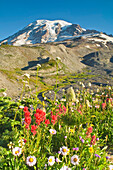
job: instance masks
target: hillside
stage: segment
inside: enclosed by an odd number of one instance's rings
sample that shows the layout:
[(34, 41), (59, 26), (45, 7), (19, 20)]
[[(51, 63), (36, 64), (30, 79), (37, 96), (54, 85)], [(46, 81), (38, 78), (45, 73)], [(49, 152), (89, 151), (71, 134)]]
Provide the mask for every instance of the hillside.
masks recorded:
[[(85, 38), (78, 38), (78, 39), (62, 41), (63, 42), (56, 42), (45, 44), (40, 44), (21, 46), (20, 47), (8, 45), (1, 45), (0, 48), (0, 88), (7, 88), (7, 94), (12, 97), (16, 98), (16, 97), (20, 96), (22, 90), (23, 84), (22, 79), (26, 78), (22, 76), (27, 73), (30, 74), (30, 87), (32, 92), (35, 92), (36, 74), (36, 68), (37, 64), (41, 64), (41, 68), (39, 69), (38, 90), (41, 91), (45, 89), (45, 85), (48, 86), (55, 84), (56, 80), (55, 76), (56, 74), (56, 58), (59, 57), (61, 58), (61, 62), (59, 64), (59, 74), (61, 78), (58, 83), (63, 84), (67, 74), (70, 79), (72, 74), (77, 75), (75, 74), (79, 72), (83, 72), (88, 76), (82, 76), (82, 80), (86, 82), (91, 81), (94, 85), (98, 85), (102, 83), (106, 84), (108, 79), (112, 85), (113, 65), (112, 67), (113, 59), (113, 47), (112, 43), (108, 42), (104, 45), (103, 42), (93, 42), (95, 41), (88, 38), (84, 39)], [(80, 80), (81, 76), (77, 79), (73, 79), (73, 85), (77, 84), (76, 82)], [(92, 76), (91, 80), (89, 77)], [(87, 72), (85, 71), (87, 67)]]

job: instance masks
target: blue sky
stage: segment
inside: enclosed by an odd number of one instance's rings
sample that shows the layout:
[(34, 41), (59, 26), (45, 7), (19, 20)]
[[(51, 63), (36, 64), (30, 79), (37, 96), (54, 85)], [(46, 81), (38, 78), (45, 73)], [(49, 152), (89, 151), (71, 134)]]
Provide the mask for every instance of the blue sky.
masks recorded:
[(113, 34), (113, 0), (105, 0), (107, 1), (101, 0), (94, 0), (96, 1), (88, 0), (2, 0), (0, 3), (0, 40), (1, 40), (15, 33), (32, 22), (39, 19), (45, 19), (52, 20), (61, 19), (72, 23), (79, 24), (84, 28), (89, 29), (96, 29), (96, 30), (105, 32), (109, 34)]

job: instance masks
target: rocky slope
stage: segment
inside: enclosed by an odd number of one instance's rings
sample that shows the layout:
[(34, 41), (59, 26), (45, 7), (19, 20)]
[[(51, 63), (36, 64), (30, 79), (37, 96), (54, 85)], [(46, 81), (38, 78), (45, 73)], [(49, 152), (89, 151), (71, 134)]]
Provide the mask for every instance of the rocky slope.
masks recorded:
[[(53, 42), (53, 43), (29, 45), (19, 47), (15, 46), (7, 45), (1, 45), (0, 48), (0, 88), (7, 88), (8, 95), (17, 97), (18, 95), (20, 96), (22, 90), (23, 84), (22, 80), (24, 79), (23, 74), (30, 73), (30, 87), (35, 93), (35, 84), (36, 68), (37, 64), (41, 64), (42, 67), (40, 68), (39, 73), (38, 89), (39, 91), (43, 89), (47, 86), (51, 86), (51, 85), (55, 84), (56, 78), (55, 79), (56, 71), (56, 57), (60, 57), (61, 61), (59, 64), (59, 69), (58, 71), (60, 76), (64, 76), (60, 79), (59, 78), (59, 83), (67, 82), (67, 79), (65, 82), (65, 76), (63, 75), (70, 74), (74, 74), (83, 71), (86, 67), (88, 72), (88, 76), (82, 77), (85, 82), (91, 81), (94, 85), (98, 85), (102, 83), (105, 84), (109, 80), (112, 86), (113, 83), (112, 81), (113, 69), (113, 46), (112, 42), (104, 41), (103, 43), (102, 38), (98, 41), (93, 40), (98, 38), (93, 36), (93, 39), (87, 38), (79, 37), (72, 40), (67, 40), (59, 42)], [(73, 81), (74, 85), (77, 85), (77, 81), (80, 79), (79, 76), (77, 80), (76, 77)], [(101, 33), (100, 36), (103, 36)]]

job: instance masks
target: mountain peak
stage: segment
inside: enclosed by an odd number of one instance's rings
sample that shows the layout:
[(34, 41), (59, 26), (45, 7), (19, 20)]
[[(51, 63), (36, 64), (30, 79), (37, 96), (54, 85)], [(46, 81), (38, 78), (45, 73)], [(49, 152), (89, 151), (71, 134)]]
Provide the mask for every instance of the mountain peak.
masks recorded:
[(37, 20), (29, 24), (21, 30), (14, 34), (15, 35), (10, 36), (2, 41), (1, 40), (1, 44), (3, 43), (7, 43), (15, 46), (19, 46), (27, 44), (45, 43), (52, 42), (63, 41), (67, 39), (73, 39), (81, 36), (85, 37), (89, 36), (93, 36), (96, 34), (100, 34), (100, 32), (95, 30), (87, 30), (83, 28), (79, 25), (77, 24), (73, 24), (69, 22), (62, 20), (52, 20), (54, 21), (46, 20)]

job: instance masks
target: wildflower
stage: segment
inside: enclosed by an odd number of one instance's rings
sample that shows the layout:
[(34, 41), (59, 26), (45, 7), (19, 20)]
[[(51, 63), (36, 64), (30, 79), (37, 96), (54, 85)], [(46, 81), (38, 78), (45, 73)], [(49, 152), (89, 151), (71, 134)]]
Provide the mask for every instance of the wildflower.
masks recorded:
[(30, 109), (33, 110), (34, 110), (34, 108), (31, 104), (30, 106)]
[(106, 103), (102, 103), (102, 109), (105, 109), (106, 105)]
[(48, 159), (48, 165), (52, 166), (55, 162), (55, 160), (54, 156), (50, 156)]
[(70, 129), (68, 130), (72, 133), (74, 133), (74, 129)]
[(93, 127), (91, 125), (88, 129), (88, 132), (91, 133), (92, 133)]
[(106, 159), (110, 159), (110, 157), (108, 156), (106, 156)]
[(30, 77), (30, 74), (27, 73), (22, 76), (26, 76), (29, 80)]
[(26, 106), (25, 106), (23, 111), (26, 112), (24, 111), (28, 111), (28, 107)]
[(80, 149), (77, 147), (72, 149), (78, 151)]
[(40, 63), (39, 65), (38, 63), (36, 67), (41, 67)]
[(61, 154), (61, 151), (58, 151), (58, 154)]
[(71, 158), (71, 163), (74, 165), (78, 165), (79, 163), (79, 159), (77, 155), (73, 155)]
[(48, 99), (46, 98), (48, 97), (44, 97), (44, 100)]
[(59, 100), (65, 102), (67, 100), (64, 98), (62, 98)]
[(46, 119), (45, 121), (46, 127), (49, 123), (50, 125), (50, 123), (49, 119)]
[(69, 153), (69, 149), (67, 147), (64, 146), (61, 148), (60, 149), (62, 155), (67, 155)]
[(73, 87), (71, 87), (67, 89), (67, 93), (66, 97), (68, 101), (75, 102), (76, 101), (75, 94)]
[(33, 167), (36, 163), (36, 157), (34, 156), (28, 156), (26, 160), (26, 164), (31, 167), (32, 165)]
[(113, 170), (113, 165), (109, 165), (109, 170)]
[(18, 156), (21, 155), (22, 151), (23, 150), (19, 147), (14, 147), (16, 148), (13, 148), (12, 152), (14, 156)]
[(96, 104), (95, 107), (95, 108), (99, 108), (100, 106)]
[(20, 109), (24, 109), (24, 106), (20, 105), (22, 106), (19, 106)]
[(84, 143), (84, 139), (81, 139), (81, 142)]
[(69, 167), (64, 165), (60, 170), (71, 170), (71, 168), (69, 168)]
[(109, 86), (108, 89), (111, 90), (111, 86)]
[(63, 137), (66, 139), (67, 139), (67, 136)]
[(82, 115), (82, 111), (80, 109), (76, 110)]
[(35, 137), (36, 134), (36, 132), (37, 126), (35, 125), (31, 125), (31, 131)]
[(99, 138), (96, 138), (97, 141), (99, 141)]
[(86, 134), (87, 136), (85, 137), (89, 138), (91, 135), (93, 128), (91, 125), (87, 130)]
[(30, 116), (30, 112), (28, 111), (24, 111), (24, 116), (27, 117), (28, 116), (29, 117)]
[(97, 154), (95, 154), (96, 157), (100, 158), (102, 157)]
[(56, 130), (55, 129), (51, 129), (48, 131), (52, 134), (56, 134)]
[(10, 141), (11, 142), (7, 145), (9, 148), (10, 150), (11, 148), (11, 151), (14, 146), (14, 144)]
[(92, 153), (94, 152), (93, 147), (89, 147), (89, 152)]
[(99, 89), (97, 89), (97, 92), (99, 92)]
[(56, 161), (57, 163), (62, 162), (59, 158), (56, 158)]
[(93, 135), (91, 140), (91, 144), (94, 145), (95, 145), (96, 141), (96, 137), (97, 136)]
[(81, 135), (80, 137), (79, 135), (79, 139), (82, 139)]
[(27, 125), (30, 125), (31, 121), (31, 117), (29, 116), (25, 117), (25, 120), (24, 120)]
[(51, 121), (52, 124), (54, 125), (56, 123), (57, 119), (57, 115), (51, 115), (52, 120)]
[(92, 87), (91, 86), (91, 83), (89, 81), (88, 86)]
[(37, 109), (35, 114), (34, 115), (36, 119), (36, 122), (39, 126), (40, 124), (40, 123), (46, 119), (45, 114), (46, 116), (46, 113), (39, 109)]
[(26, 143), (24, 139), (22, 139), (18, 141), (19, 145), (20, 147), (21, 145), (21, 147), (25, 145), (25, 143)]

